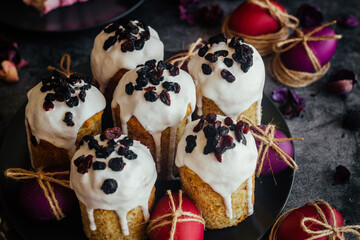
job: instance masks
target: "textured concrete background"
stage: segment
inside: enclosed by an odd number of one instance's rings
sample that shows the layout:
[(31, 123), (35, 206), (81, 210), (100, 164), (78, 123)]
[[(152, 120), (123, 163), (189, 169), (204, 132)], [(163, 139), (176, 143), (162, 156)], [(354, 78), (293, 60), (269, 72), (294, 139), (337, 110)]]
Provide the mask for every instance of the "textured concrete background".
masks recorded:
[[(299, 169), (296, 174), (293, 188), (285, 210), (303, 205), (306, 201), (324, 199), (340, 211), (347, 225), (360, 224), (360, 131), (350, 131), (341, 127), (342, 118), (349, 109), (360, 109), (360, 90), (358, 86), (345, 97), (334, 96), (326, 91), (325, 84), (331, 71), (335, 69), (346, 68), (358, 73), (360, 72), (360, 27), (353, 29), (346, 29), (335, 27), (336, 33), (344, 35), (339, 43), (329, 72), (326, 76), (310, 86), (296, 90), (299, 95), (306, 98), (306, 110), (301, 117), (286, 121), (293, 136), (304, 137), (306, 141), (294, 142)], [(7, 27), (0, 24), (0, 33), (18, 42), (23, 56), (32, 63), (20, 72), (20, 82), (14, 84), (0, 83), (0, 135), (6, 128), (16, 111), (26, 100), (26, 92), (40, 81), (40, 77), (47, 74), (46, 66), (50, 65), (57, 66), (61, 57), (65, 53), (69, 53), (72, 58), (72, 67), (88, 61), (94, 38), (102, 28), (100, 27), (91, 30), (62, 34), (42, 34), (29, 32)], [(175, 0), (153, 0), (146, 2), (132, 13), (129, 17), (143, 20), (157, 30), (167, 51), (176, 51), (182, 49), (199, 37), (206, 38), (220, 31), (221, 25), (210, 28), (205, 28), (198, 26), (191, 26), (177, 19), (177, 6)], [(319, 7), (324, 15), (325, 21), (331, 21), (344, 14), (353, 14), (360, 20), (360, 12), (357, 0), (338, 0), (326, 1), (318, 0), (308, 1), (282, 0), (281, 2), (290, 13), (295, 14), (297, 9), (302, 3), (309, 2)], [(340, 164), (346, 166), (350, 171), (352, 175), (349, 183), (341, 185), (335, 183), (332, 178), (335, 168)], [(202, 0), (201, 4), (209, 5), (216, 2), (223, 8), (226, 14), (230, 13), (241, 1), (209, 1)], [(264, 93), (270, 95), (273, 90), (282, 85), (267, 77)]]

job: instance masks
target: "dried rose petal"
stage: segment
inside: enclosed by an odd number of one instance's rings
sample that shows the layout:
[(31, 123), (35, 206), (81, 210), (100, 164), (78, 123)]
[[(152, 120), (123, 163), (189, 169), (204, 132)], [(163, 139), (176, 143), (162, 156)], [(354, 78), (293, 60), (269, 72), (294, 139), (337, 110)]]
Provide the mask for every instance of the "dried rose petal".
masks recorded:
[(289, 118), (297, 117), (299, 116), (301, 112), (305, 110), (305, 98), (303, 98), (297, 95), (295, 91), (285, 88), (281, 88), (274, 91), (272, 95), (273, 100), (274, 100), (281, 103), (279, 109), (285, 117), (291, 119)]
[(350, 179), (351, 174), (349, 170), (345, 167), (341, 165), (340, 165), (336, 167), (336, 171), (333, 177), (336, 183), (340, 184), (344, 184), (344, 183), (349, 181)]
[(323, 20), (323, 16), (319, 8), (316, 7), (311, 4), (304, 4), (300, 6), (297, 12), (297, 15), (299, 19), (300, 23), (300, 25), (304, 28), (308, 28), (315, 27), (321, 25), (321, 24)]
[(346, 114), (346, 115), (343, 120), (343, 127), (353, 130), (355, 130), (360, 129), (360, 111), (352, 110)]
[(210, 8), (210, 10), (207, 6), (203, 6), (199, 8), (197, 8), (194, 12), (194, 14), (196, 22), (197, 23), (202, 26), (209, 27), (216, 25), (220, 22), (224, 14), (223, 10), (221, 8), (218, 4), (212, 4)]
[(357, 80), (357, 76), (351, 71), (346, 69), (342, 69), (340, 70), (336, 70), (331, 73), (329, 82), (326, 83), (327, 88), (331, 93), (340, 94), (345, 94), (350, 92), (356, 84)]
[(342, 16), (337, 18), (337, 22), (340, 26), (348, 28), (355, 28), (359, 23), (356, 17), (352, 15), (347, 15), (349, 16)]

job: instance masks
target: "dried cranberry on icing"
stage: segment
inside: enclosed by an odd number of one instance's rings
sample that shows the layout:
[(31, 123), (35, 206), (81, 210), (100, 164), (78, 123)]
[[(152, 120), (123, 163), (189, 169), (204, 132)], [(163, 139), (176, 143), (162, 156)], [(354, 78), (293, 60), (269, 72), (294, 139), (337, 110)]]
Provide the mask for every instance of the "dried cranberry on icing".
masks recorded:
[(171, 101), (169, 93), (165, 90), (163, 90), (160, 95), (160, 100), (165, 104), (169, 106), (171, 105)]
[(147, 91), (149, 92), (145, 92), (144, 96), (146, 100), (147, 101), (151, 102), (155, 102), (158, 98), (159, 97), (157, 93), (153, 91)]
[(134, 87), (133, 83), (129, 82), (131, 83), (127, 83), (125, 86), (125, 91), (128, 95), (132, 95), (134, 91)]
[(49, 110), (54, 108), (54, 106), (53, 102), (50, 102), (44, 101), (43, 105), (43, 109), (46, 111), (50, 111)]
[(175, 76), (179, 75), (180, 71), (178, 67), (174, 66), (172, 66), (169, 70), (169, 72), (171, 76)]
[(226, 57), (228, 55), (228, 51), (226, 50), (220, 50), (213, 53), (215, 54), (213, 55), (217, 56), (221, 56)]
[(231, 136), (227, 135), (220, 137), (219, 141), (218, 142), (215, 147), (214, 153), (216, 157), (219, 162), (222, 162), (222, 155), (226, 150), (231, 149), (235, 147), (235, 143), (233, 143), (233, 139)]
[(197, 125), (195, 126), (193, 130), (194, 132), (198, 132), (202, 130), (204, 125), (205, 120), (204, 116), (201, 116), (199, 121)]
[(247, 142), (245, 137), (243, 133), (244, 122), (240, 121), (236, 124), (235, 131), (235, 135), (236, 139), (240, 144), (241, 140), (243, 144), (246, 145)]
[(229, 129), (228, 128), (224, 126), (221, 126), (217, 128), (218, 134), (219, 136), (223, 136), (228, 134), (229, 133)]
[(83, 174), (87, 173), (89, 169), (90, 169), (92, 165), (93, 157), (92, 155), (89, 155), (85, 157), (81, 162), (77, 168), (77, 172), (81, 173), (82, 174)]
[(217, 130), (221, 125), (221, 121), (218, 120), (214, 122), (213, 125)]
[(105, 162), (95, 161), (92, 165), (93, 170), (104, 170), (106, 168), (106, 164)]
[(221, 74), (222, 78), (226, 80), (227, 82), (231, 83), (235, 81), (236, 79), (234, 75), (229, 71), (225, 69), (223, 69), (222, 71), (221, 69)]
[(139, 39), (135, 41), (134, 44), (135, 50), (139, 50), (143, 49), (145, 43), (144, 40), (140, 39)]
[(217, 117), (215, 113), (211, 113), (207, 114), (207, 116), (205, 117), (206, 121), (208, 121), (210, 123), (214, 123), (216, 121)]
[(177, 83), (175, 81), (174, 86), (174, 90), (173, 90), (175, 93), (179, 93), (181, 89), (181, 86)]
[(115, 193), (118, 187), (118, 185), (116, 181), (117, 180), (111, 179), (106, 179), (103, 183), (101, 187), (101, 191), (102, 189), (105, 194), (111, 194)]
[(207, 45), (204, 46), (198, 50), (198, 54), (200, 57), (204, 57), (208, 50), (209, 49)]
[(243, 130), (242, 130), (244, 134), (247, 134), (250, 130), (250, 128), (248, 124), (246, 123), (244, 123)]
[(124, 52), (124, 53), (129, 51), (130, 52), (134, 51), (135, 47), (134, 48), (134, 43), (128, 40), (124, 42), (121, 45), (121, 51)]
[(152, 86), (150, 86), (143, 89), (148, 92), (148, 91), (152, 91), (156, 90), (156, 87)]
[(36, 139), (34, 135), (31, 135), (30, 140), (33, 146), (36, 147), (38, 144)]
[(206, 60), (212, 63), (216, 62), (218, 59), (218, 57), (212, 53), (208, 53), (205, 57)]
[(65, 117), (63, 121), (68, 125), (66, 126), (71, 126), (71, 127), (75, 125), (73, 121), (72, 122), (73, 116), (71, 112), (66, 112), (65, 115)]
[(210, 66), (206, 64), (202, 64), (202, 72), (206, 75), (210, 75), (212, 72), (212, 70)]
[(117, 40), (117, 36), (112, 36), (110, 37), (105, 41), (103, 45), (103, 49), (106, 51), (115, 44)]
[(108, 166), (114, 171), (122, 171), (126, 164), (127, 163), (124, 163), (122, 158), (121, 157), (117, 157), (115, 158), (111, 158), (109, 161)]
[(105, 138), (108, 140), (110, 140), (115, 139), (120, 137), (122, 132), (121, 129), (122, 128), (116, 127), (112, 128), (110, 128), (106, 129), (103, 133)]
[(80, 165), (83, 161), (85, 157), (86, 156), (82, 155), (80, 156), (76, 159), (74, 161), (74, 165), (77, 167), (81, 166)]
[(195, 135), (190, 135), (186, 137), (186, 141), (187, 143), (185, 149), (185, 150), (187, 153), (191, 153), (196, 146), (196, 142), (197, 136)]
[(150, 60), (149, 60), (145, 62), (145, 65), (149, 67), (149, 69), (154, 69), (156, 65), (156, 60), (154, 59)]
[(233, 60), (230, 58), (226, 58), (224, 59), (224, 63), (229, 69), (233, 64)]
[(232, 118), (228, 117), (226, 117), (224, 121), (225, 125), (230, 126), (234, 123), (233, 122)]

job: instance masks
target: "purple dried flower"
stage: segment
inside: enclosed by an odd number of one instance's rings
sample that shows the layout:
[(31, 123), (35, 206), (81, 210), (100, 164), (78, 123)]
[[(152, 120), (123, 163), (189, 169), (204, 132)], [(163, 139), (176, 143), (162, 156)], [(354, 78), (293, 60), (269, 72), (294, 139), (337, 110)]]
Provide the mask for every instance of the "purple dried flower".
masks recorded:
[(356, 17), (352, 15), (348, 15), (346, 16), (342, 16), (337, 18), (337, 22), (340, 26), (348, 28), (355, 28), (359, 23)]
[(180, 0), (178, 8), (179, 8), (179, 15), (180, 20), (188, 20), (186, 21), (190, 24), (195, 24), (194, 11), (194, 10), (196, 6), (199, 2), (199, 0)]
[(331, 73), (329, 82), (326, 83), (327, 88), (331, 93), (340, 94), (346, 94), (350, 92), (354, 87), (356, 85), (357, 79), (356, 75), (352, 71), (345, 69), (339, 69), (341, 70), (336, 70)]
[(222, 18), (224, 13), (220, 6), (217, 4), (212, 4), (210, 9), (206, 6), (202, 6), (201, 8), (197, 8), (194, 13), (195, 18), (197, 23), (202, 26), (209, 27), (213, 26), (218, 24)]
[(305, 98), (303, 98), (297, 95), (295, 91), (285, 88), (281, 88), (274, 90), (274, 91), (272, 95), (273, 100), (274, 100), (281, 103), (279, 109), (285, 117), (289, 119), (294, 117), (298, 117), (299, 116), (301, 112), (305, 110)]
[(333, 177), (336, 183), (340, 184), (344, 184), (344, 183), (349, 181), (350, 179), (351, 174), (350, 171), (344, 166), (340, 165), (336, 167), (336, 171)]
[(300, 25), (304, 28), (308, 28), (315, 27), (321, 25), (321, 24), (323, 20), (323, 16), (319, 8), (316, 7), (311, 4), (304, 4), (300, 6), (297, 12), (297, 15), (299, 19), (300, 23)]

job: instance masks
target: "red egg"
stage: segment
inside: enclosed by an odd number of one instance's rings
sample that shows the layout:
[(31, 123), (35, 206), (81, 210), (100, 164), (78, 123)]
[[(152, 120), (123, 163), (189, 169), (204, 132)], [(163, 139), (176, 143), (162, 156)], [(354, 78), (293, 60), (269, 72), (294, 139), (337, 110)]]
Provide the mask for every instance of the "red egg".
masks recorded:
[[(23, 209), (26, 214), (32, 218), (39, 221), (52, 221), (57, 219), (52, 210), (50, 206), (49, 202), (45, 196), (43, 191), (38, 182), (37, 179), (31, 179), (24, 182), (20, 190), (19, 195), (19, 202)], [(66, 215), (71, 212), (77, 201), (76, 197), (72, 189), (67, 188), (55, 183), (50, 183), (62, 212)]]
[[(273, 148), (269, 148), (268, 154), (266, 155), (261, 172), (261, 174), (268, 175), (275, 174), (281, 172), (287, 168), (288, 166), (285, 162), (280, 156)], [(292, 158), (293, 158), (293, 147), (290, 141), (285, 141), (287, 142), (280, 142), (276, 143), (280, 148)], [(274, 137), (279, 139), (283, 138), (287, 138), (287, 136), (280, 131), (276, 129), (275, 128), (275, 132)], [(266, 126), (262, 125), (257, 127), (261, 128), (262, 130), (266, 130)], [(256, 144), (259, 149), (260, 142), (256, 139)], [(253, 127), (251, 128), (254, 133), (259, 134)]]
[[(308, 56), (302, 43), (296, 44), (296, 46), (285, 52), (281, 53), (280, 57), (284, 65), (288, 68), (296, 71), (309, 72), (316, 72)], [(319, 61), (321, 66), (323, 66), (329, 62), (333, 56), (335, 52), (337, 44), (337, 39), (328, 39), (330, 40), (318, 41), (307, 41), (308, 45), (315, 55)], [(321, 30), (311, 35), (315, 37), (322, 36), (334, 36), (335, 32), (329, 27), (326, 27)], [(305, 34), (313, 29), (303, 29), (304, 34)], [(294, 34), (291, 36), (294, 37)]]
[[(204, 235), (204, 226), (202, 223), (194, 221), (186, 221), (184, 222), (177, 222), (175, 231), (174, 240), (202, 240)], [(165, 195), (158, 201), (154, 208), (152, 212), (150, 222), (164, 215), (172, 212), (170, 199), (168, 195)], [(170, 235), (171, 223), (164, 226), (158, 228), (150, 232), (149, 236), (151, 240), (168, 240)], [(182, 196), (182, 204), (181, 209), (185, 212), (190, 212), (199, 216), (201, 216), (200, 212), (195, 205), (188, 197)], [(172, 194), (176, 208), (178, 208), (179, 202), (179, 194)], [(177, 219), (185, 219), (192, 218), (187, 216), (182, 216)], [(173, 220), (170, 217), (164, 220)]]
[[(316, 219), (322, 221), (320, 217), (317, 212), (313, 206), (304, 206), (295, 210), (285, 217), (285, 218), (278, 230), (277, 235), (277, 240), (305, 240), (313, 236), (309, 234), (302, 229), (301, 222), (303, 218), (307, 217)], [(330, 226), (334, 223), (332, 218), (330, 209), (324, 204), (318, 204), (324, 213)], [(341, 213), (332, 207), (335, 215), (336, 225), (339, 227), (344, 225), (343, 219)], [(324, 228), (318, 224), (306, 221), (305, 224), (309, 229), (315, 231), (319, 230), (323, 230)], [(328, 240), (327, 236), (315, 239), (318, 240)]]
[[(242, 34), (253, 36), (263, 35), (277, 32), (280, 28), (279, 22), (275, 17), (271, 16), (268, 10), (259, 6), (259, 5), (251, 3), (246, 1), (239, 5), (234, 11), (231, 15), (229, 22), (229, 27), (230, 29)], [(270, 1), (275, 5), (282, 11), (285, 12), (284, 7), (279, 3), (275, 1)]]

